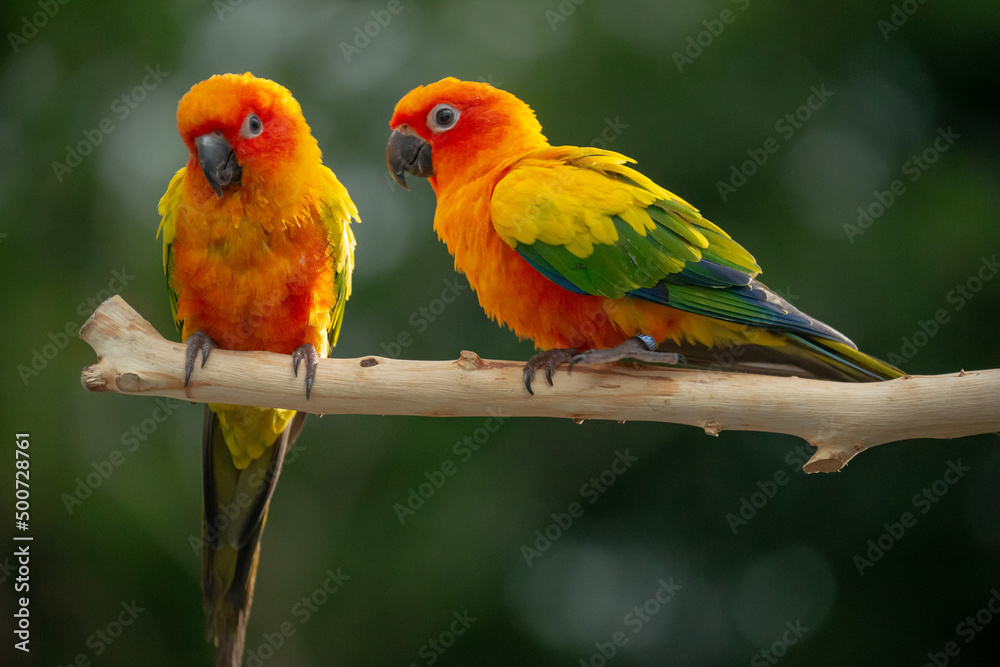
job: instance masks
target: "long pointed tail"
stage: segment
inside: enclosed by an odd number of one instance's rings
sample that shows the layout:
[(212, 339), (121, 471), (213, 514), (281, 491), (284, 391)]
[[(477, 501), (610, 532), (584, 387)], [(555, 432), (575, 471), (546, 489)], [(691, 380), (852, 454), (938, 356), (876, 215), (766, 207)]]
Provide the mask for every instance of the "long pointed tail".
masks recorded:
[(904, 376), (904, 372), (892, 365), (840, 342), (812, 336), (803, 336), (796, 334), (787, 334), (788, 339), (816, 361), (825, 365), (829, 370), (831, 379), (839, 379), (858, 382), (886, 380)]
[(238, 469), (226, 441), (218, 413), (206, 406), (203, 433), (203, 476), (204, 510), (202, 534), (202, 580), (207, 618), (207, 635), (217, 646), (216, 667), (239, 667), (242, 661), (247, 623), (252, 602), (262, 532), (266, 521), (268, 506), (279, 476), (285, 455), (299, 435), (306, 415), (298, 412), (270, 445), (270, 451), (250, 461), (244, 469)]
[(685, 365), (697, 368), (762, 374), (778, 376), (796, 376), (820, 379), (855, 382), (887, 380), (905, 375), (902, 370), (843, 343), (816, 336), (770, 332), (765, 336), (758, 335), (751, 337), (752, 343), (734, 343), (711, 348), (667, 342), (658, 347), (658, 351), (677, 352), (685, 356)]

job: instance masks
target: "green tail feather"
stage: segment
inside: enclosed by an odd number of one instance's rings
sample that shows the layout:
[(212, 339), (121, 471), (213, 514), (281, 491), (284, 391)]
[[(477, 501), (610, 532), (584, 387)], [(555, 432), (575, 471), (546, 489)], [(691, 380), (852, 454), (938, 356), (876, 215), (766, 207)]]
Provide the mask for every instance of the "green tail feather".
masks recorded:
[(245, 470), (236, 470), (217, 416), (206, 404), (203, 434), (203, 470), (204, 512), (202, 532), (202, 580), (207, 621), (207, 635), (217, 646), (216, 663), (218, 667), (239, 667), (244, 649), (246, 627), (252, 603), (261, 538), (269, 504), (285, 455), (300, 433), (306, 415), (298, 412), (271, 446), (270, 453), (252, 461)]
[(761, 345), (749, 342), (709, 348), (699, 345), (666, 341), (658, 346), (657, 351), (680, 353), (684, 358), (683, 366), (695, 369), (762, 374), (776, 376), (794, 376), (817, 379), (852, 382), (881, 381), (903, 376), (904, 372), (893, 366), (843, 343), (819, 337), (808, 337), (797, 334), (771, 332), (784, 339), (784, 343)]
[(906, 375), (903, 371), (890, 364), (837, 341), (816, 337), (807, 337), (796, 334), (786, 334), (787, 338), (795, 344), (801, 346), (819, 360), (826, 363), (836, 374), (844, 375), (843, 379), (850, 381), (876, 381), (892, 379)]

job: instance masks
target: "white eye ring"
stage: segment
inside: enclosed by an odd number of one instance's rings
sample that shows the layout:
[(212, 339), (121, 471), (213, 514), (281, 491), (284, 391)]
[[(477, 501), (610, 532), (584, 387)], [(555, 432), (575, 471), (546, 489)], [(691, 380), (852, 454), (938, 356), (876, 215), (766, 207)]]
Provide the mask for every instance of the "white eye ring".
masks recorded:
[(257, 114), (251, 112), (246, 118), (241, 129), (241, 134), (247, 138), (254, 138), (260, 135), (263, 131), (263, 123)]
[(460, 116), (460, 112), (452, 106), (446, 103), (442, 103), (435, 106), (428, 114), (426, 123), (429, 129), (435, 133), (441, 133), (452, 129), (456, 124)]

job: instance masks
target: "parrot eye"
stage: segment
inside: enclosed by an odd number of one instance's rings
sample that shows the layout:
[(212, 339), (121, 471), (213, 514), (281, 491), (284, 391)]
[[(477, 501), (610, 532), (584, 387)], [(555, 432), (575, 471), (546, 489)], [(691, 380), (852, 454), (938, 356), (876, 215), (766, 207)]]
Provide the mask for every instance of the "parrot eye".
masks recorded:
[(259, 136), (263, 130), (263, 123), (259, 117), (254, 113), (250, 113), (246, 118), (240, 133), (245, 137), (252, 138)]
[(444, 132), (454, 127), (458, 120), (460, 114), (458, 110), (447, 104), (438, 104), (429, 113), (427, 119), (427, 125), (433, 132), (438, 133)]

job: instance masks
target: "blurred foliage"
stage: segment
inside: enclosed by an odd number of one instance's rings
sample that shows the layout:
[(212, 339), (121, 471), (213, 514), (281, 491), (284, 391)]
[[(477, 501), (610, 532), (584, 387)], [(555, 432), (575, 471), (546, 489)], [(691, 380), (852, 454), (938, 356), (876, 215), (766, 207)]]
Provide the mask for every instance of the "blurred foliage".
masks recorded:
[[(526, 359), (533, 347), (487, 320), (461, 277), (458, 299), (442, 310), (434, 302), (455, 278), (450, 257), (432, 232), (433, 194), (421, 181), (407, 194), (386, 179), (383, 152), (392, 107), (410, 88), (448, 75), (492, 81), (532, 104), (553, 143), (597, 142), (638, 159), (641, 170), (699, 207), (757, 255), (766, 282), (876, 355), (906, 354), (914, 374), (998, 367), (996, 332), (1000, 279), (972, 280), (997, 250), (999, 5), (989, 2), (609, 2), (347, 2), (235, 0), (137, 4), (16, 0), (0, 9), (5, 37), (0, 66), (0, 305), (5, 323), (0, 358), (5, 460), (0, 485), (3, 508), (13, 507), (13, 433), (31, 432), (31, 651), (2, 664), (71, 664), (80, 654), (95, 664), (210, 665), (212, 649), (204, 640), (198, 559), (189, 544), (200, 517), (200, 408), (184, 404), (84, 393), (77, 379), (93, 352), (73, 334), (99, 301), (115, 290), (167, 335), (174, 337), (162, 275), (156, 202), (186, 154), (174, 128), (175, 103), (190, 86), (214, 73), (249, 70), (285, 84), (301, 103), (326, 158), (360, 207), (356, 281), (337, 355), (395, 354), (418, 359), (454, 358), (463, 347), (494, 358)], [(489, 434), (486, 420), (332, 416), (311, 419), (278, 488), (265, 533), (246, 664), (315, 665), (602, 665), (614, 646), (614, 665), (767, 664), (767, 655), (788, 665), (922, 664), (954, 641), (962, 664), (985, 664), (1000, 631), (996, 615), (970, 636), (962, 621), (983, 609), (1000, 582), (1000, 462), (996, 436), (890, 445), (865, 453), (840, 475), (804, 476), (800, 443), (785, 436), (724, 431), (717, 439), (683, 426), (510, 419)], [(447, 461), (458, 468), (402, 526), (394, 509)], [(861, 235), (844, 231), (877, 202), (898, 178), (905, 189)], [(2, 609), (14, 608), (8, 519), (0, 531)], [(789, 134), (777, 124), (808, 102), (813, 86), (833, 93)], [(614, 462), (617, 451), (638, 459), (601, 493), (586, 485)], [(99, 638), (133, 600), (142, 611), (109, 645)], [(521, 552), (547, 530), (560, 538), (528, 565)], [(880, 540), (892, 546), (860, 576), (855, 561)], [(765, 503), (745, 525), (730, 526), (743, 501)], [(719, 190), (735, 169), (754, 173), (724, 199)], [(778, 143), (764, 165), (742, 165), (771, 137)], [(583, 511), (566, 530), (549, 526), (576, 501)], [(916, 520), (898, 539), (883, 535), (906, 511)], [(925, 154), (948, 127), (960, 136), (944, 152)], [(905, 168), (916, 154), (935, 159), (914, 181)], [(1, 655), (12, 655), (11, 613), (4, 613)], [(970, 468), (952, 486), (942, 481), (951, 460)], [(66, 499), (90, 479), (97, 488), (68, 509)], [(339, 570), (350, 578), (332, 595), (322, 585)], [(654, 600), (662, 582), (681, 586), (663, 605)], [(470, 457), (454, 444), (478, 436), (484, 443)], [(940, 309), (948, 318), (932, 335), (919, 335)], [(924, 488), (947, 492), (923, 505)], [(413, 339), (405, 348), (391, 346), (404, 331)], [(978, 289), (958, 303), (957, 286)]]

